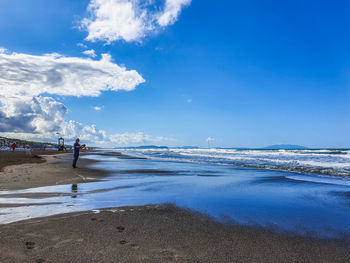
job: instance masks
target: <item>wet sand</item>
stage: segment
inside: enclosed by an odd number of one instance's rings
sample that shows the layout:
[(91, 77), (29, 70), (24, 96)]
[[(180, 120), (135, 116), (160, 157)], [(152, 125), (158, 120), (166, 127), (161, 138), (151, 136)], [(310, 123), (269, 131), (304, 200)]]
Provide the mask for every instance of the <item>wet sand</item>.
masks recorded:
[(116, 157), (120, 159), (147, 159), (144, 157), (139, 157), (127, 155), (123, 154), (119, 152), (96, 152), (93, 154), (102, 155), (100, 156), (105, 156)]
[(0, 226), (0, 262), (216, 262), (220, 263), (227, 262), (350, 262), (350, 244), (346, 242), (314, 239), (283, 234), (277, 234), (268, 230), (232, 225), (221, 224), (213, 221), (207, 217), (168, 205), (161, 206), (149, 206), (106, 209), (97, 214), (89, 212), (62, 215), (16, 223)]
[(99, 180), (107, 175), (107, 172), (86, 168), (86, 167), (96, 161), (79, 158), (77, 170), (72, 168), (72, 153), (57, 153), (57, 151), (34, 151), (32, 156), (26, 156), (24, 152), (1, 152), (0, 155), (1, 164), (3, 169), (0, 173), (0, 190), (15, 190), (52, 185), (67, 184), (80, 183)]
[[(174, 207), (169, 204), (159, 206), (149, 206), (106, 209), (97, 214), (91, 211), (71, 214), (66, 214), (38, 219), (34, 219), (0, 226), (0, 262), (221, 262), (350, 262), (350, 241), (341, 241), (310, 238), (278, 233), (269, 230), (236, 225), (221, 224), (203, 215)], [(94, 161), (83, 159), (79, 159), (79, 169), (71, 169), (71, 154), (59, 154), (61, 155), (43, 156), (47, 162), (30, 163), (6, 167), (0, 175), (0, 189), (20, 189), (47, 185), (81, 183), (93, 180), (97, 180), (109, 174), (99, 171), (85, 168)], [(130, 158), (125, 155), (120, 158)]]

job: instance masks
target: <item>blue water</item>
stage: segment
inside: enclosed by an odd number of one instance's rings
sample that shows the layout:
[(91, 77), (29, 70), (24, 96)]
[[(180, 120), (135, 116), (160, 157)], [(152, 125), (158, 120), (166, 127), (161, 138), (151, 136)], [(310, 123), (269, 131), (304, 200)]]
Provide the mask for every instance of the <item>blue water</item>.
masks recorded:
[[(242, 224), (257, 225), (283, 231), (290, 231), (304, 235), (341, 238), (345, 236), (350, 236), (350, 179), (322, 174), (309, 174), (284, 171), (250, 168), (199, 162), (192, 162), (157, 158), (141, 159), (119, 159), (115, 157), (95, 155), (84, 157), (101, 160), (92, 167), (108, 170), (113, 174), (103, 181), (79, 184), (76, 190), (70, 185), (53, 186), (36, 188), (17, 191), (0, 191), (0, 204), (12, 204), (16, 207), (0, 207), (0, 223), (8, 223), (26, 219), (65, 213), (113, 207), (169, 203), (208, 214), (218, 220), (225, 221), (232, 221)], [(40, 198), (32, 198), (31, 194), (41, 194)]]

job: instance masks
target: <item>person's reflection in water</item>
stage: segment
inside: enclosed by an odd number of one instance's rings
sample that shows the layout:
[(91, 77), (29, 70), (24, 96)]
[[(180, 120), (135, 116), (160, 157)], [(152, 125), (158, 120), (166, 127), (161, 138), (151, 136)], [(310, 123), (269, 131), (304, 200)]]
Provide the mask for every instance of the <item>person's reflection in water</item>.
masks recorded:
[(77, 196), (78, 189), (78, 185), (76, 184), (72, 184), (72, 188), (71, 186), (72, 192), (72, 198), (76, 198)]

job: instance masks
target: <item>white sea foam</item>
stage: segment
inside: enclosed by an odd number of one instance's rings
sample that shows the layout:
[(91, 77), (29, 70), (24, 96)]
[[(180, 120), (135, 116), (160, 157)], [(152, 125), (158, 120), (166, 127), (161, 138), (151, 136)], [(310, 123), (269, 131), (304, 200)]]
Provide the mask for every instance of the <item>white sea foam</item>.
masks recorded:
[(134, 154), (143, 155), (149, 158), (191, 162), (209, 163), (252, 167), (272, 169), (277, 169), (335, 175), (350, 175), (350, 150), (331, 150), (327, 149), (307, 150), (251, 150), (229, 149), (128, 149), (129, 154)]

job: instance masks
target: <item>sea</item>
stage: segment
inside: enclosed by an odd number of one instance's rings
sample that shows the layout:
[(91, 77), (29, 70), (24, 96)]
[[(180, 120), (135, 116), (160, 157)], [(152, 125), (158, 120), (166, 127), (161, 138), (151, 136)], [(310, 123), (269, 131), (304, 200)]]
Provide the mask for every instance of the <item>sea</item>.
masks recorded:
[[(0, 191), (0, 224), (5, 224), (35, 218), (66, 213), (93, 210), (96, 214), (103, 208), (109, 208), (113, 211), (122, 211), (122, 206), (132, 206), (166, 204), (171, 204), (205, 214), (223, 223), (267, 228), (280, 232), (323, 238), (350, 239), (350, 149), (265, 150), (239, 149), (203, 149), (155, 148), (151, 149), (124, 148), (120, 149), (103, 149), (81, 157), (96, 160), (91, 168), (109, 171), (109, 176), (100, 181), (74, 185), (58, 185), (14, 191)], [(123, 153), (122, 157), (114, 153)]]

